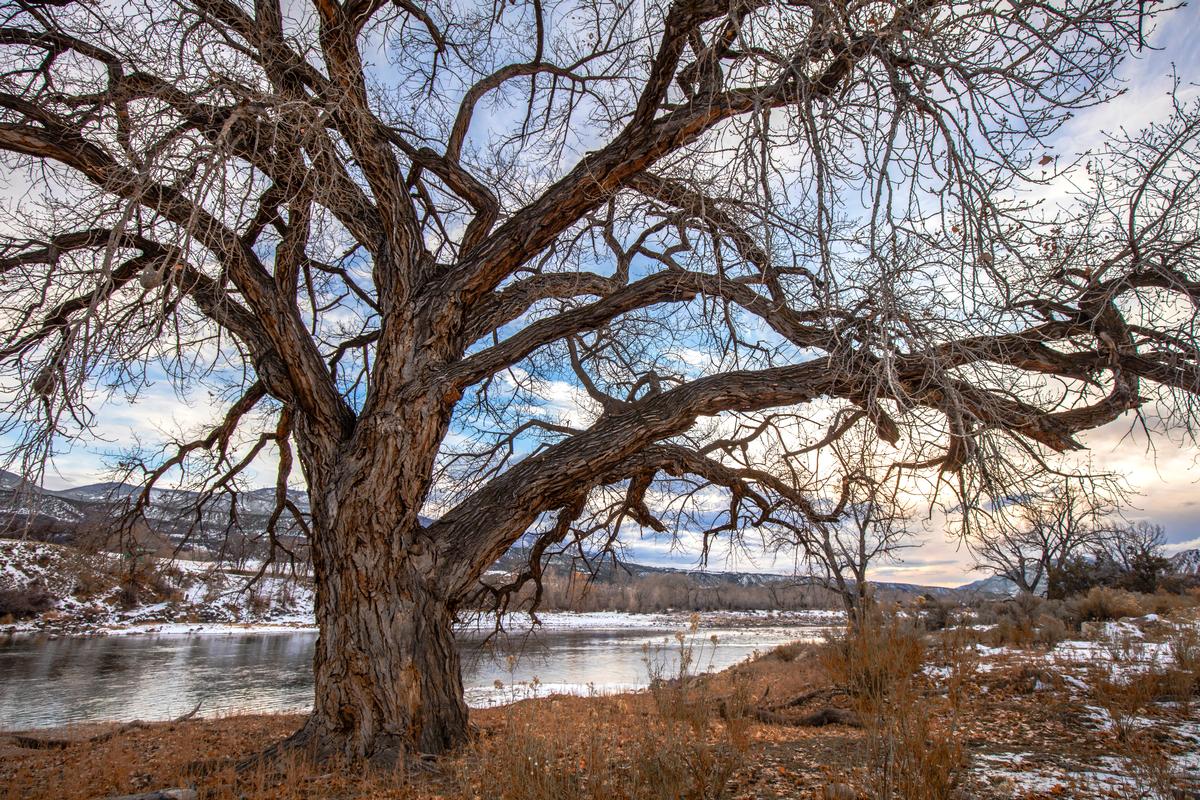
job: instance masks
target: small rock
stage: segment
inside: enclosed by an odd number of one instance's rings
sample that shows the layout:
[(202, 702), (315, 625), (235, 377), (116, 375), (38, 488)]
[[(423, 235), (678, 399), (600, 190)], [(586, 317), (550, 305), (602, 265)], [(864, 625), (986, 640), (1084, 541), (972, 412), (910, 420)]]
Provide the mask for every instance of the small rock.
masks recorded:
[(844, 783), (831, 783), (824, 786), (822, 791), (822, 795), (823, 800), (858, 800), (859, 795), (852, 787)]
[(105, 800), (197, 800), (197, 794), (195, 790), (184, 788), (170, 788), (141, 794), (129, 795), (125, 795), (117, 797), (110, 797)]

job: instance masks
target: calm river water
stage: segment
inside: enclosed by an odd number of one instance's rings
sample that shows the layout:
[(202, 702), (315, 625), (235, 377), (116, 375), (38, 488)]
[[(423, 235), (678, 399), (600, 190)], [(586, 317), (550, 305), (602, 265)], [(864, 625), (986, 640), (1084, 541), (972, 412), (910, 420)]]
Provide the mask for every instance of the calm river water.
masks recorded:
[[(88, 638), (19, 636), (0, 642), (0, 729), (14, 730), (85, 722), (167, 719), (188, 711), (200, 701), (202, 715), (260, 712), (302, 711), (310, 707), (312, 687), (311, 661), (315, 631), (282, 631), (222, 634), (108, 636)], [(477, 706), (509, 701), (529, 694), (607, 692), (647, 685), (650, 662), (671, 671), (679, 648), (673, 627), (628, 629), (578, 628), (540, 632), (483, 651), (478, 637), (460, 636), (468, 703)], [(825, 627), (704, 627), (693, 640), (699, 669), (721, 669), (758, 652), (795, 640), (820, 638)]]

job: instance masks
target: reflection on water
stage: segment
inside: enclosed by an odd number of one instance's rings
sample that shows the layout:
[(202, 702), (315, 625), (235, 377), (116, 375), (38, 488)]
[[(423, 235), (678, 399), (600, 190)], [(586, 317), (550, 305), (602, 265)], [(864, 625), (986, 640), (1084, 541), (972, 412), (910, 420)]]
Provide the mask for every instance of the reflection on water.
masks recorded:
[[(56, 639), (23, 637), (0, 643), (0, 729), (21, 729), (99, 720), (165, 719), (182, 714), (200, 702), (205, 715), (251, 712), (303, 711), (310, 706), (312, 689), (311, 660), (316, 633), (312, 631), (282, 631), (239, 635), (131, 636)], [(583, 630), (546, 632), (481, 647), (480, 639), (467, 639), (461, 644), (467, 700), (474, 706), (511, 698), (511, 685), (537, 678), (544, 693), (591, 687), (601, 692), (647, 684), (647, 653), (669, 671), (678, 646), (669, 630)], [(820, 636), (820, 629), (791, 627), (705, 630), (696, 639), (701, 668), (720, 669), (781, 643)], [(497, 691), (496, 680), (506, 687)]]

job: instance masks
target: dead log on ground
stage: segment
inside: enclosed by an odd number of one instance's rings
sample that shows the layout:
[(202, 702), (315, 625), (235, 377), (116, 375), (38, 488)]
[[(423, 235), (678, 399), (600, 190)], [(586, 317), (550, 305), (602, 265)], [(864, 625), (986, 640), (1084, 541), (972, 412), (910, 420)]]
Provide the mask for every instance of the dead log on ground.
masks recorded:
[(850, 710), (833, 707), (829, 707), (801, 717), (791, 717), (766, 709), (758, 709), (755, 716), (761, 722), (777, 725), (800, 727), (822, 727), (835, 724), (853, 727), (862, 727), (862, 722), (858, 715)]
[[(11, 735), (12, 740), (20, 747), (28, 749), (64, 749), (75, 745), (100, 743), (135, 730), (145, 729), (153, 724), (142, 720), (133, 720), (107, 732), (90, 737), (71, 739), (55, 739), (15, 734)], [(197, 703), (189, 712), (169, 721), (169, 724), (175, 724), (190, 720), (199, 710), (202, 703)]]

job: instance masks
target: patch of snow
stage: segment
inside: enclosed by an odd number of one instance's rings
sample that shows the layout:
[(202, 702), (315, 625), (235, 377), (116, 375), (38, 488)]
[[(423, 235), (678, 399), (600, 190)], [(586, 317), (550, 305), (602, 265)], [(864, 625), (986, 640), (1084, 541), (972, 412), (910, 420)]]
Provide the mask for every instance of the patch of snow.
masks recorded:
[(477, 687), (465, 689), (464, 693), (467, 704), (473, 708), (485, 708), (501, 706), (529, 699), (559, 695), (595, 697), (645, 689), (649, 685), (645, 683), (620, 683), (606, 684), (600, 689), (595, 684), (563, 683), (543, 683), (536, 681), (523, 681), (510, 684), (499, 682), (494, 687)]

